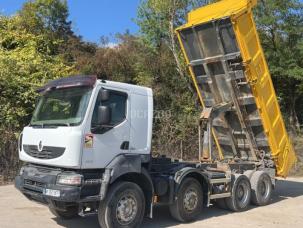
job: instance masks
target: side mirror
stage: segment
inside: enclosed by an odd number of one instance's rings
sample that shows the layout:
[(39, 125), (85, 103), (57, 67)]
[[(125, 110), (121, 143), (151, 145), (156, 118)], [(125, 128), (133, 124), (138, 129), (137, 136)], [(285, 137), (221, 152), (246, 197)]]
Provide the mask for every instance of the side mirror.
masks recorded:
[(111, 121), (111, 111), (110, 107), (106, 106), (99, 106), (98, 109), (98, 125), (102, 126), (107, 125), (109, 125)]
[(107, 101), (109, 99), (110, 93), (108, 90), (102, 88), (99, 93), (99, 97), (98, 100), (102, 102), (103, 101)]

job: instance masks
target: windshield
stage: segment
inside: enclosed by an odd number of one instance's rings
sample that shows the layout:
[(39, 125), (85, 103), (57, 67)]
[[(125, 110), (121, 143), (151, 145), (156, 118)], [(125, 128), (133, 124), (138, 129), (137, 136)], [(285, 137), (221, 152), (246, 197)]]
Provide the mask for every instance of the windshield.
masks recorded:
[(77, 87), (73, 88), (54, 90), (50, 91), (43, 95), (40, 99), (37, 106), (32, 118), (30, 125), (35, 126), (35, 125), (48, 126), (63, 126), (78, 125), (82, 122), (86, 112), (89, 101), (91, 95), (92, 89), (87, 87)]

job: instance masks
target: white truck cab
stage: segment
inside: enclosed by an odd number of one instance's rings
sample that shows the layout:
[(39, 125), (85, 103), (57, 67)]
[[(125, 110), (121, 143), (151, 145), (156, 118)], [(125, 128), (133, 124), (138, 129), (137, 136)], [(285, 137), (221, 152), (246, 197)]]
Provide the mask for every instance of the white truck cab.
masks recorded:
[[(81, 169), (95, 169), (106, 168), (109, 163), (117, 156), (123, 154), (136, 154), (149, 155), (151, 148), (152, 127), (153, 115), (153, 104), (152, 89), (127, 84), (108, 81), (100, 81), (93, 77), (76, 77), (63, 79), (46, 86), (39, 91), (43, 95), (38, 103), (31, 122), (28, 126), (24, 128), (22, 136), (22, 145), (19, 152), (21, 161), (36, 164), (66, 168)], [(104, 111), (108, 119), (106, 123), (101, 126), (98, 122), (98, 114), (104, 115)]]
[[(38, 90), (41, 95), (30, 124), (25, 127), (19, 139), (19, 156), (25, 165), (21, 168), (20, 173), (15, 180), (15, 185), (26, 197), (49, 205), (50, 209), (54, 214), (63, 218), (71, 218), (79, 214), (83, 216), (98, 211), (100, 201), (104, 201), (109, 187), (119, 183), (119, 179), (136, 179), (141, 185), (138, 197), (146, 198), (146, 202), (150, 205), (152, 204), (153, 184), (150, 176), (147, 171), (150, 162), (153, 115), (153, 98), (152, 89), (123, 83), (99, 80), (94, 76), (74, 76), (53, 81)], [(135, 224), (140, 223), (145, 214), (151, 214), (151, 206), (146, 211), (143, 207), (137, 217), (126, 218), (125, 206), (120, 206), (119, 219), (123, 219), (122, 226), (126, 221), (135, 219)], [(142, 196), (141, 190), (145, 191), (146, 195)], [(109, 223), (106, 227), (113, 227)], [(101, 222), (104, 223), (105, 216)]]

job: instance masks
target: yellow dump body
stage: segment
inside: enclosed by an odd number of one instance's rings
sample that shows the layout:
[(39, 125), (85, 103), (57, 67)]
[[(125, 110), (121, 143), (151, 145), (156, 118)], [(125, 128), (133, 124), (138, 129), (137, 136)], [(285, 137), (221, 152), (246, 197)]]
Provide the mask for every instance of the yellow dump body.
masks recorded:
[(286, 177), (296, 160), (295, 152), (287, 133), (265, 57), (259, 39), (252, 13), (252, 9), (256, 4), (258, 0), (220, 0), (222, 1), (192, 11), (188, 16), (188, 23), (176, 30), (183, 51), (190, 70), (191, 76), (203, 107), (213, 107), (221, 104), (232, 103), (233, 107), (228, 113), (215, 119), (213, 125), (213, 134), (221, 159), (236, 157), (252, 161), (257, 161), (265, 157), (271, 157), (275, 165), (277, 176)]

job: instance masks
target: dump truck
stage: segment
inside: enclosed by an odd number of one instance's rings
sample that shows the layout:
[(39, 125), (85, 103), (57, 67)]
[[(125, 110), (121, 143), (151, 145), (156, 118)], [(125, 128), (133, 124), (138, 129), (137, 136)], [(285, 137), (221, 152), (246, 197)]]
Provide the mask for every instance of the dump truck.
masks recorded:
[(71, 219), (78, 216), (86, 216), (97, 214), (100, 226), (104, 228), (140, 227), (144, 217), (153, 218), (153, 208), (158, 205), (167, 205), (173, 218), (181, 222), (189, 222), (195, 220), (203, 212), (203, 208), (213, 205), (236, 212), (246, 210), (250, 203), (260, 206), (268, 205), (278, 176), (285, 178), (296, 159), (292, 145), (287, 134), (267, 65), (260, 43), (252, 15), (252, 8), (256, 2), (247, 0), (226, 0), (192, 11), (188, 17), (188, 23), (176, 30), (195, 87), (203, 109), (197, 126), (199, 134), (197, 136), (199, 161), (182, 161), (166, 157), (153, 157), (151, 149), (153, 118), (153, 94), (150, 88), (110, 81), (99, 80), (94, 76), (74, 76), (51, 81), (37, 91), (41, 94), (29, 126), (25, 127), (20, 136), (18, 145), (20, 158), (24, 164), (15, 180), (15, 186), (29, 199), (48, 205), (53, 214), (63, 219)]
[(260, 42), (252, 12), (252, 8), (257, 4), (257, 0), (226, 0), (195, 10), (189, 14), (187, 24), (177, 29), (177, 34), (189, 68), (191, 76), (201, 103), (204, 108), (210, 108), (232, 104), (233, 108), (227, 112), (216, 115), (213, 119), (213, 135), (221, 158), (229, 158), (240, 157), (255, 161), (266, 158), (273, 162), (277, 176), (286, 177), (296, 159), (293, 147), (288, 136), (278, 102), (268, 67)]

